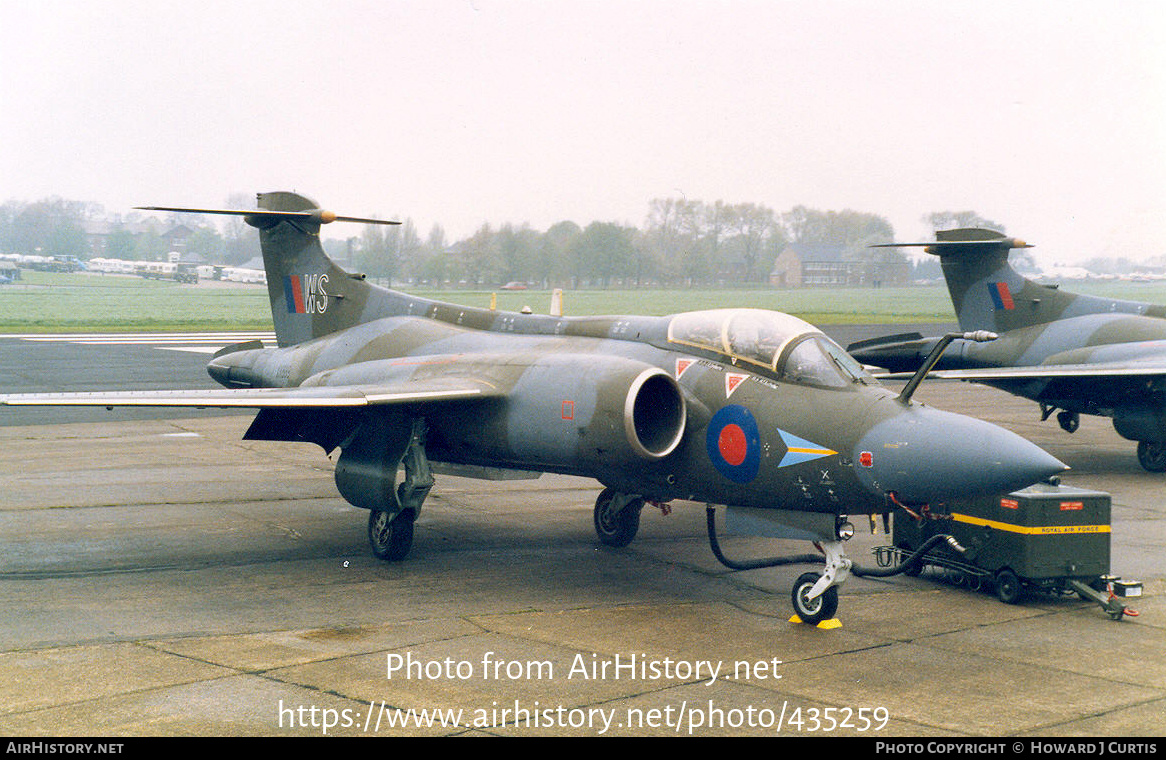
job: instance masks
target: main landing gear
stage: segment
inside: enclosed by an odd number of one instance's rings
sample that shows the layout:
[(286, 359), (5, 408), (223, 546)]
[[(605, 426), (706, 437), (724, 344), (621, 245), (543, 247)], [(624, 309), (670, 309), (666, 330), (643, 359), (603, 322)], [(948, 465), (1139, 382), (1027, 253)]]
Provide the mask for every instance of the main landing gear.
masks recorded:
[(627, 546), (636, 536), (640, 523), (640, 514), (645, 502), (644, 497), (621, 493), (606, 487), (598, 496), (593, 511), (593, 520), (596, 533), (601, 543), (617, 548)]
[[(1137, 456), (1140, 464), (1147, 472), (1158, 473), (1166, 472), (1166, 440), (1137, 440)], [(1077, 411), (1061, 410), (1055, 415), (1059, 426), (1068, 433), (1075, 433), (1080, 427), (1080, 417)], [(1123, 437), (1134, 440), (1140, 435), (1154, 435), (1153, 431), (1147, 431), (1146, 427), (1125, 423), (1115, 416), (1114, 425)], [(1056, 407), (1042, 402), (1041, 407), (1041, 420), (1044, 421), (1056, 411)]]
[(392, 503), (379, 504), (370, 508), (368, 523), (368, 539), (372, 553), (379, 559), (387, 561), (400, 561), (409, 553), (413, 542), (414, 525), (423, 503), (434, 484), (434, 479), (425, 452), (425, 425), (419, 420), (414, 423), (411, 435), (400, 462), (404, 466), (405, 478), (395, 489), (388, 489), (393, 496)]
[[(1069, 433), (1076, 432), (1080, 424), (1080, 418), (1078, 412), (1067, 410), (1062, 410), (1057, 413), (1057, 421), (1060, 427), (1065, 431)], [(1058, 408), (1054, 405), (1042, 402), (1040, 405), (1041, 411), (1041, 422), (1047, 420)]]
[(413, 540), (413, 528), (417, 513), (412, 510), (401, 510), (394, 515), (386, 509), (370, 510), (368, 525), (368, 538), (372, 554), (383, 561), (399, 561), (407, 555), (411, 548)]

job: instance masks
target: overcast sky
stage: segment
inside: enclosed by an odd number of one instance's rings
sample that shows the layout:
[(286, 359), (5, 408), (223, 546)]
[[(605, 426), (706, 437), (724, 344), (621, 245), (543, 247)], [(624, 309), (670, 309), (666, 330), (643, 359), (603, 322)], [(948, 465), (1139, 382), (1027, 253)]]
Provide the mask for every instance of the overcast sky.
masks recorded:
[(928, 234), (920, 218), (935, 210), (975, 210), (1029, 241), (1042, 262), (1070, 262), (1097, 255), (1166, 255), (1166, 4), (1158, 0), (1073, 1), (899, 0), (720, 0), (414, 0), (247, 1), (0, 0), (0, 201), (59, 197), (100, 202), (112, 213), (147, 204), (221, 206), (231, 194), (296, 189), (338, 213), (412, 218), (422, 236), (440, 222), (451, 239), (470, 234), (484, 222), (528, 224), (540, 231), (563, 219), (642, 224), (652, 198), (760, 203), (782, 212), (798, 204), (824, 210), (852, 209), (887, 216), (903, 241)]

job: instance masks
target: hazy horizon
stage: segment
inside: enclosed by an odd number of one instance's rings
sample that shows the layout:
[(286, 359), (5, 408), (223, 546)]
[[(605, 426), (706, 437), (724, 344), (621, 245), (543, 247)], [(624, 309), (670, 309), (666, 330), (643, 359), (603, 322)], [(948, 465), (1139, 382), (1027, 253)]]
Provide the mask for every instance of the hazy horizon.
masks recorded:
[(5, 22), (0, 32), (0, 199), (38, 200), (50, 196), (101, 203), (112, 214), (143, 204), (221, 206), (233, 195), (280, 189), (300, 191), (339, 213), (413, 219), (420, 235), (439, 222), (452, 240), (467, 236), (484, 222), (546, 228), (559, 221), (612, 221), (641, 227), (653, 198), (758, 203), (782, 212), (799, 205), (825, 210), (851, 209), (887, 217), (900, 240), (926, 239), (928, 212), (972, 210), (1036, 245), (1031, 253), (1044, 264), (1072, 263), (1098, 256), (1140, 258), (1166, 254), (1166, 10), (1153, 2), (765, 2), (686, 0), (631, 2), (445, 2), (267, 1), (206, 3), (51, 0), (36, 5), (0, 0)]

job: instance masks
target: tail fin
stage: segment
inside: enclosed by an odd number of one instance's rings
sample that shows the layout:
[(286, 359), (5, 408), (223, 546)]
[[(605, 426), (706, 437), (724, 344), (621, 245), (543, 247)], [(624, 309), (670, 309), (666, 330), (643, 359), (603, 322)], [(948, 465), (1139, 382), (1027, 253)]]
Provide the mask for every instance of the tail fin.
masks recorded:
[[(247, 224), (258, 228), (275, 330), (279, 346), (293, 345), (359, 324), (372, 289), (369, 284), (339, 268), (324, 252), (319, 235), (322, 219), (255, 215), (246, 217)], [(320, 212), (317, 204), (309, 199), (289, 192), (274, 192), (258, 194), (258, 205), (261, 210), (276, 212)]]
[(1054, 320), (1062, 314), (1071, 299), (1053, 288), (1032, 282), (1014, 270), (1007, 261), (1011, 249), (1032, 247), (1026, 243), (993, 230), (972, 228), (936, 231), (936, 243), (892, 244), (883, 247), (906, 245), (924, 247), (926, 252), (940, 257), (943, 272), (960, 328), (965, 331), (987, 330), (997, 333)]
[(988, 229), (964, 228), (937, 232), (935, 243), (888, 244), (873, 247), (921, 246), (929, 253), (939, 256), (947, 285), (960, 327), (964, 331), (984, 330), (999, 333), (1086, 314), (1107, 313), (1144, 314), (1148, 316), (1166, 317), (1166, 308), (1142, 303), (1066, 292), (1057, 287), (1036, 283), (1015, 271), (1007, 261), (1011, 249), (1033, 247), (1019, 240)]
[(961, 329), (1001, 332), (1049, 320), (1032, 309), (1032, 304), (1043, 304), (1056, 291), (1032, 282), (1015, 271), (1007, 261), (1012, 248), (1028, 248), (1028, 244), (988, 229), (963, 228), (936, 232), (937, 243), (924, 248), (927, 252), (939, 256), (946, 283)]
[(140, 207), (151, 210), (240, 215), (249, 225), (258, 228), (275, 330), (279, 346), (290, 346), (365, 322), (384, 314), (389, 292), (365, 282), (363, 276), (350, 274), (338, 267), (324, 252), (319, 235), (321, 225), (335, 221), (345, 221), (372, 224), (399, 224), (398, 222), (342, 216), (320, 209), (314, 201), (289, 191), (258, 194), (258, 210), (250, 211), (161, 207)]

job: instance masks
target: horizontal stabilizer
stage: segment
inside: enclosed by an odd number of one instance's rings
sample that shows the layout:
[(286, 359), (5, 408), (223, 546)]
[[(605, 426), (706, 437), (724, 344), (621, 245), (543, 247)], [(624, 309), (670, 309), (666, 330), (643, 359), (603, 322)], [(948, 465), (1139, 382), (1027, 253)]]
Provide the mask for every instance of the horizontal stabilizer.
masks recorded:
[(250, 340), (228, 345), (220, 349), (214, 353), (213, 357), (216, 358), (233, 353), (248, 350), (262, 350), (265, 346), (261, 340)]
[(932, 242), (872, 244), (871, 248), (923, 247), (927, 253), (943, 257), (982, 254), (995, 251), (1007, 254), (1008, 250), (1034, 247), (1020, 239), (1008, 237), (994, 230), (971, 228), (936, 231), (936, 241)]
[(337, 221), (371, 224), (398, 225), (402, 222), (361, 217), (341, 216), (326, 210), (318, 209), (299, 211), (241, 210), (151, 206), (134, 207), (141, 210), (242, 216), (258, 220), (294, 220), (313, 222), (319, 224), (326, 224)]

